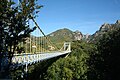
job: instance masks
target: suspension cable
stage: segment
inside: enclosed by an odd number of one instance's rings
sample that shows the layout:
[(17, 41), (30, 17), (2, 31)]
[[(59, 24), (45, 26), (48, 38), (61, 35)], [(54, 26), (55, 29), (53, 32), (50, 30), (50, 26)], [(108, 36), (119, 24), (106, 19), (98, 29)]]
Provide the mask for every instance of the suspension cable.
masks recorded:
[[(59, 48), (51, 42), (51, 41), (44, 33), (38, 25), (36, 21), (34, 19), (32, 15), (31, 14), (31, 18), (37, 27), (46, 39), (48, 40), (50, 45), (52, 46), (53, 45), (58, 51), (59, 49)], [(19, 0), (19, 1), (21, 5), (21, 1)]]
[(33, 17), (32, 18), (32, 19), (35, 24), (40, 31), (44, 36), (50, 43), (50, 45), (52, 45), (58, 50), (59, 50), (58, 47), (53, 44), (50, 40), (44, 33), (38, 25), (36, 21), (35, 21)]

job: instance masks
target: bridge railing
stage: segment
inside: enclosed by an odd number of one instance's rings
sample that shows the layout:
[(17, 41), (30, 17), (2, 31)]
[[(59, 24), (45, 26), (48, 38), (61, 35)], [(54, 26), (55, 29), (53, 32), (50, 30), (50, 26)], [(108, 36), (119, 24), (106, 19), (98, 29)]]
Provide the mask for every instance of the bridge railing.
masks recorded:
[(23, 65), (30, 64), (44, 60), (55, 57), (63, 55), (71, 52), (71, 43), (69, 42), (65, 42), (63, 48), (63, 50), (57, 51), (47, 52), (43, 53), (31, 54), (32, 53), (25, 54), (27, 53), (21, 54), (15, 54), (13, 58), (12, 57), (12, 62), (13, 64), (17, 64), (19, 66)]

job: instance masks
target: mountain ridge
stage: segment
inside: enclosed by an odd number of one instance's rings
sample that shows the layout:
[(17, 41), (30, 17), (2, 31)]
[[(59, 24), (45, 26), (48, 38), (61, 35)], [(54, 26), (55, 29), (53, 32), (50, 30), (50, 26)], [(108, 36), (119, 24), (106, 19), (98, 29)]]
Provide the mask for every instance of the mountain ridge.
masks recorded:
[[(112, 24), (105, 23), (102, 25), (100, 27), (95, 33), (91, 35), (87, 34), (81, 34), (83, 33), (78, 30), (74, 31), (73, 31), (69, 29), (65, 28), (57, 30), (47, 35), (46, 35), (54, 45), (56, 45), (59, 49), (63, 46), (64, 42), (70, 42), (78, 40), (80, 41), (83, 40), (81, 41), (91, 42), (95, 42), (103, 36), (103, 34), (107, 33), (108, 32), (117, 29), (115, 28), (120, 28), (120, 20), (117, 20), (116, 23)], [(37, 37), (37, 42), (38, 46), (40, 44), (46, 44), (47, 42), (47, 40), (41, 41), (45, 43), (39, 43), (39, 39), (41, 38), (45, 38), (43, 37)], [(34, 40), (31, 41), (36, 42)], [(48, 46), (50, 46), (49, 44)]]
[(105, 34), (110, 31), (114, 30), (118, 28), (120, 28), (120, 20), (118, 20), (113, 24), (105, 23), (102, 25), (101, 26), (95, 33), (90, 36), (89, 41), (95, 42), (93, 41), (97, 40), (102, 36), (104, 35), (102, 34)]
[(108, 32), (109, 31), (113, 30), (117, 28), (120, 28), (120, 20), (118, 20), (113, 24), (105, 23), (101, 25), (99, 29), (94, 33), (92, 35), (86, 34), (84, 34), (80, 31), (79, 30), (73, 31), (66, 28), (60, 29), (53, 32), (47, 35), (51, 40), (54, 44), (54, 42), (58, 42), (63, 43), (65, 41), (69, 41), (70, 42), (76, 40), (81, 40), (89, 42), (95, 40), (97, 39), (95, 38), (99, 38), (98, 37), (103, 35), (103, 34)]

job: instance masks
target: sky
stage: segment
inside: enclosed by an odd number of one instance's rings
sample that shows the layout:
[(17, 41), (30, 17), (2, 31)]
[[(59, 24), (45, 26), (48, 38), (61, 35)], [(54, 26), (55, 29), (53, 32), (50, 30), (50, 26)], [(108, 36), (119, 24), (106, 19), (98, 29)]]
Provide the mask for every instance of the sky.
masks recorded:
[(114, 23), (118, 20), (120, 19), (120, 0), (38, 0), (37, 4), (42, 5), (43, 5), (43, 8), (40, 9), (40, 13), (38, 13), (38, 18), (37, 16), (36, 20), (38, 24), (45, 34), (48, 34), (53, 32), (59, 29), (67, 28), (73, 31), (79, 30), (80, 31), (84, 34), (91, 34), (95, 33), (99, 29), (102, 24), (107, 23), (113, 24)]

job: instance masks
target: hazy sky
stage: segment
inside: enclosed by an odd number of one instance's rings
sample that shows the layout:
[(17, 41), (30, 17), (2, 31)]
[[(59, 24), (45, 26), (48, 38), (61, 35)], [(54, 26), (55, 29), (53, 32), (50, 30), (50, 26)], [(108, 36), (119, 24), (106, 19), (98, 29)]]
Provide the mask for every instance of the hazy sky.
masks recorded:
[(109, 23), (111, 24), (116, 22), (116, 20), (120, 19), (120, 0), (38, 0), (38, 4), (41, 4), (45, 6), (41, 9), (39, 14), (36, 20), (39, 25), (43, 31), (47, 34), (48, 34), (56, 30), (64, 28), (67, 28), (73, 31), (78, 30), (82, 32), (83, 34), (90, 33), (88, 34), (92, 34), (97, 30), (98, 30), (103, 23)]

